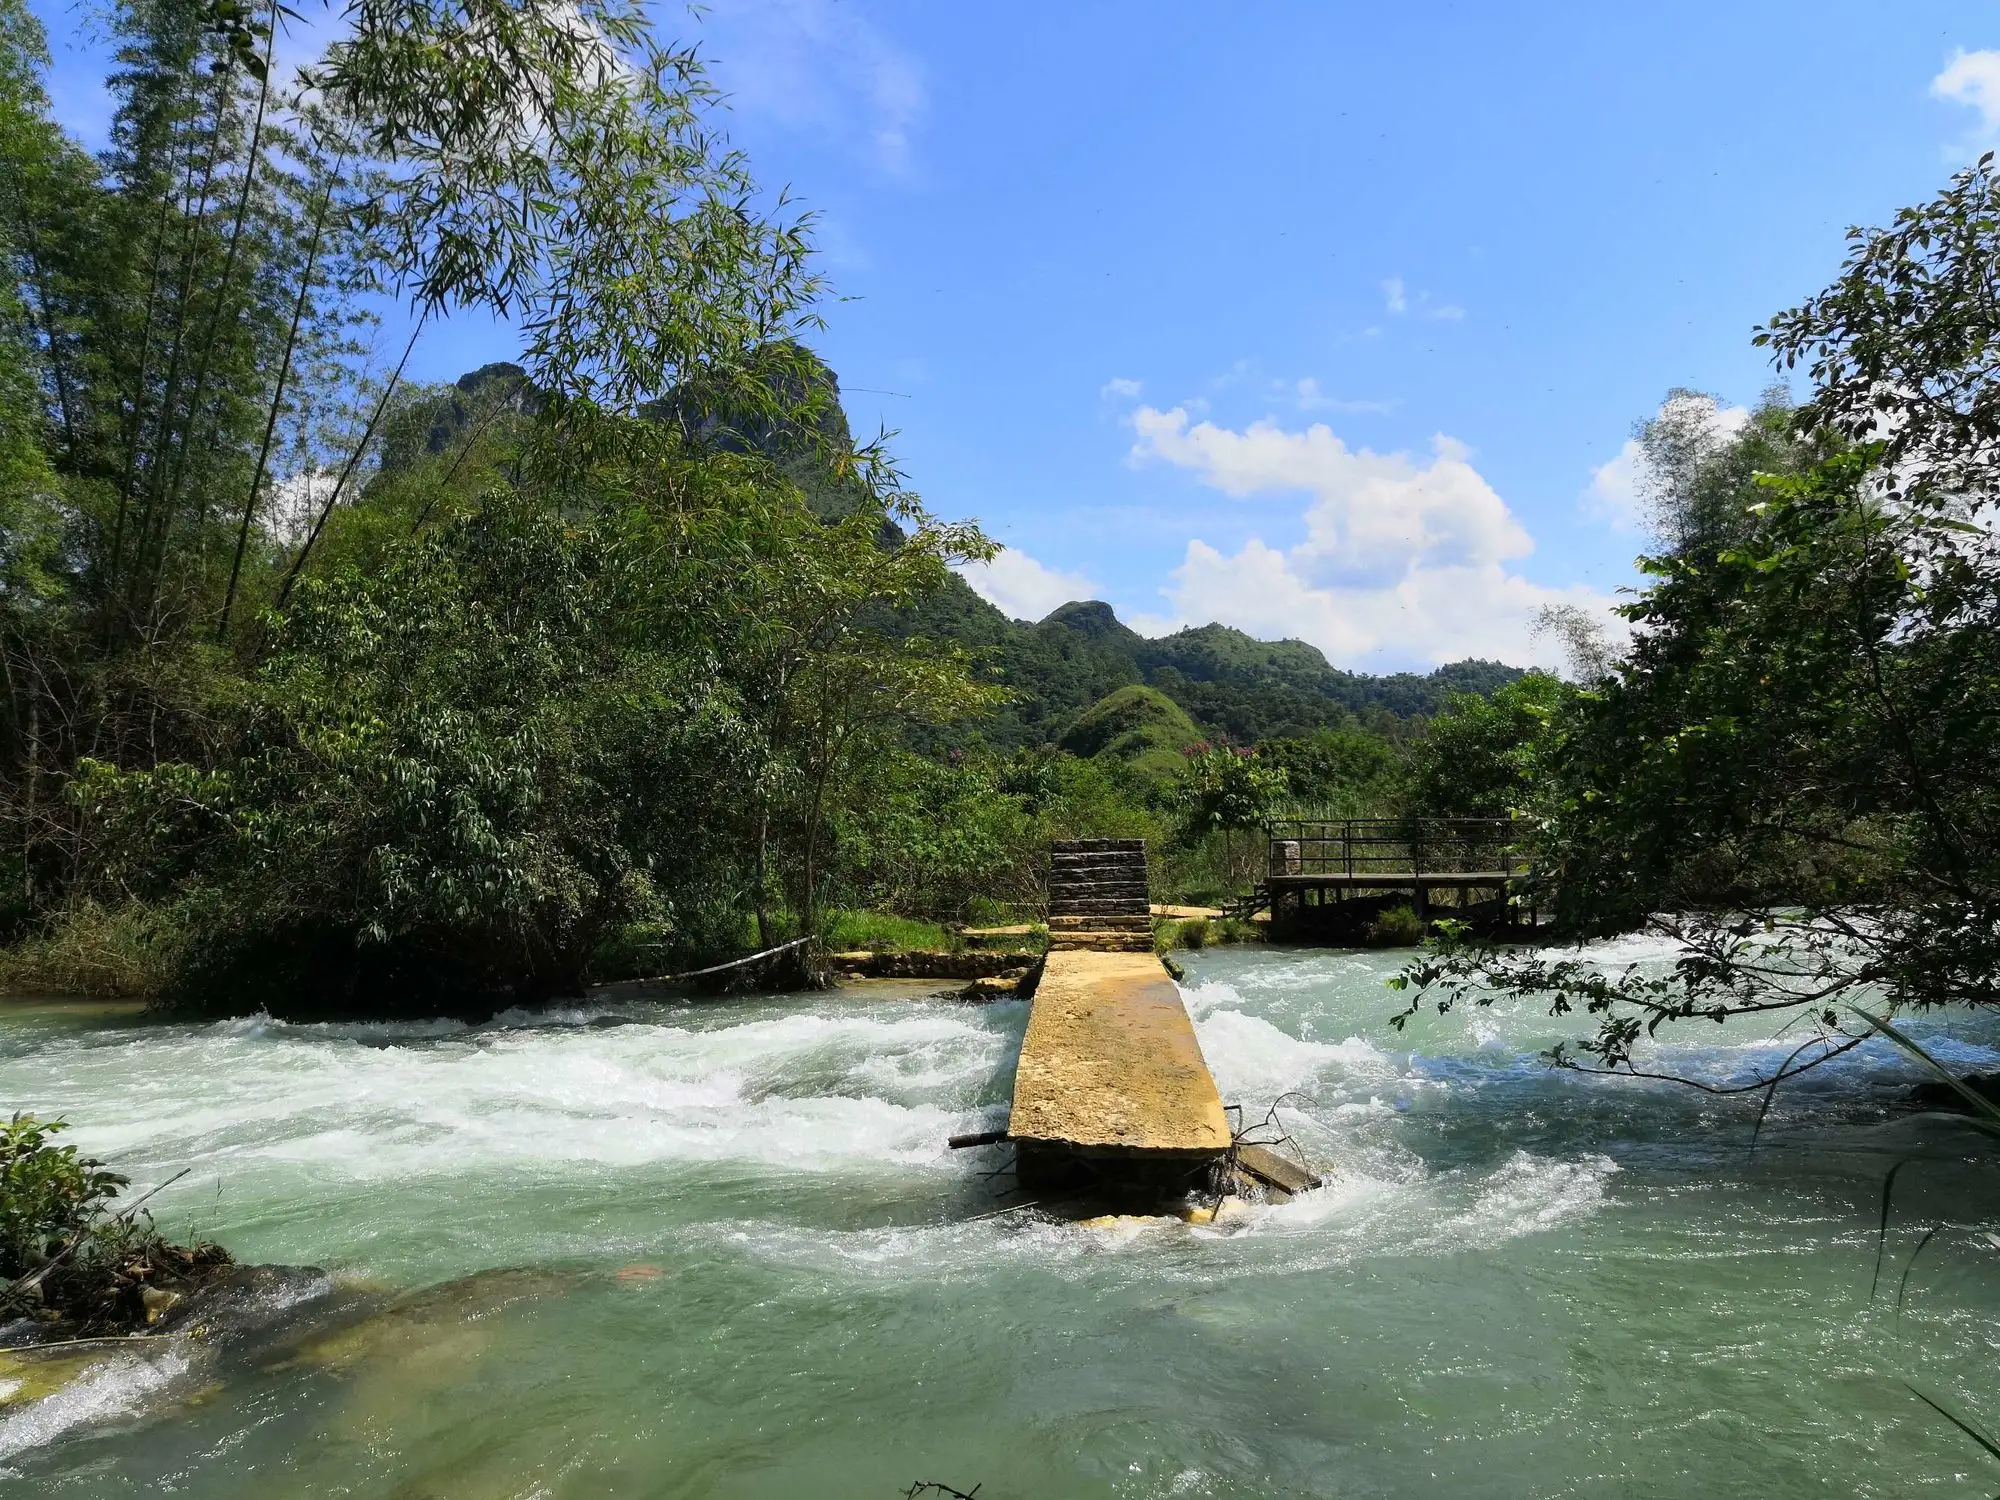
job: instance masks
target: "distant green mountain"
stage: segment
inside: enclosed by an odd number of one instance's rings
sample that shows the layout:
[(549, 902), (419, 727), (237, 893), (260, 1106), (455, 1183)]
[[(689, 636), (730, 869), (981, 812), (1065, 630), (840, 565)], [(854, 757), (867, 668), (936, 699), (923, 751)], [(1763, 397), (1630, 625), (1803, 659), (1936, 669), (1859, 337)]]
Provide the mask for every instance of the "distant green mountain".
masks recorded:
[(1297, 640), (1266, 642), (1215, 623), (1152, 639), (1142, 637), (1118, 620), (1109, 605), (1095, 600), (1065, 604), (1037, 623), (1011, 620), (955, 577), (941, 593), (900, 617), (901, 628), (961, 643), (983, 654), (991, 677), (1016, 691), (1019, 699), (977, 727), (989, 743), (1005, 748), (1058, 741), (1086, 708), (1134, 683), (1153, 688), (1180, 706), (1204, 734), (1243, 743), (1359, 724), (1394, 735), (1411, 717), (1433, 715), (1452, 691), (1487, 693), (1523, 675), (1520, 670), (1497, 662), (1468, 660), (1428, 672), (1372, 676), (1333, 668), (1316, 648)]

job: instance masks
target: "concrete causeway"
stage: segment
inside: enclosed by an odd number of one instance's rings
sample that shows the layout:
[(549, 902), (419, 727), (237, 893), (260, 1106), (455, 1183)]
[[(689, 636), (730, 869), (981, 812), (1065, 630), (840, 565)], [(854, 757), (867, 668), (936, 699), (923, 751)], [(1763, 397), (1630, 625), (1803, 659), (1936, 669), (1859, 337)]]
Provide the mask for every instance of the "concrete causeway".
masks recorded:
[(1177, 987), (1153, 953), (1071, 950), (1050, 953), (1037, 987), (1019, 1062), (1008, 1134), (1019, 1146), (1024, 1186), (1072, 1174), (1078, 1158), (1115, 1158), (1093, 1164), (1093, 1175), (1127, 1177), (1150, 1166), (1186, 1173), (1229, 1151), (1231, 1134), (1216, 1085), (1206, 1066)]

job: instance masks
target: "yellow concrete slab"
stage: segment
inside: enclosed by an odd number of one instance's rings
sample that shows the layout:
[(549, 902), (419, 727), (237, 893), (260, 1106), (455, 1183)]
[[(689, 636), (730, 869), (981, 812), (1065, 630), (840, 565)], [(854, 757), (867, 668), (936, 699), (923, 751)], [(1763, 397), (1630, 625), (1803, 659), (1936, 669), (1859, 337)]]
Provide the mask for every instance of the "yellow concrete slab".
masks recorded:
[(1036, 991), (1018, 1068), (1009, 1133), (1011, 1138), (1083, 1147), (1216, 1154), (1229, 1148), (1231, 1136), (1216, 1085), (1207, 1068), (1177, 987), (1151, 953), (1067, 951), (1050, 953)]

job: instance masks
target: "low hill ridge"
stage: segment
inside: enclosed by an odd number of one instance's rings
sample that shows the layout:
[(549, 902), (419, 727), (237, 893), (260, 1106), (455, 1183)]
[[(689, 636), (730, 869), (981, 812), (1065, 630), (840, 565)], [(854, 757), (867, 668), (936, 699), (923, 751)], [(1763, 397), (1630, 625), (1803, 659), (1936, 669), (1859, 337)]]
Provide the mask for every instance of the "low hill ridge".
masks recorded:
[(1335, 668), (1316, 647), (1296, 639), (1264, 641), (1216, 622), (1149, 640), (1121, 622), (1108, 602), (1072, 600), (1036, 622), (1013, 620), (955, 576), (942, 592), (902, 616), (901, 628), (961, 643), (984, 655), (991, 675), (1021, 695), (977, 730), (991, 743), (1005, 748), (1052, 742), (1079, 714), (1125, 686), (1154, 688), (1187, 714), (1202, 733), (1244, 743), (1360, 724), (1398, 735), (1405, 720), (1436, 713), (1452, 691), (1488, 692), (1523, 675), (1519, 669), (1494, 661), (1469, 660), (1440, 667), (1429, 673), (1365, 674)]

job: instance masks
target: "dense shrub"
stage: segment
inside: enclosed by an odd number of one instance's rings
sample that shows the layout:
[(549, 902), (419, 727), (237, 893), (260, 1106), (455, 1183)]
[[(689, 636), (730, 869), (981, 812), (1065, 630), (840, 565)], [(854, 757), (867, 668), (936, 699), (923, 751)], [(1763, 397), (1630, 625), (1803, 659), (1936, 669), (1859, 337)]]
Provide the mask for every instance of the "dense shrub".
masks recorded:
[(18, 1112), (0, 1129), (0, 1278), (10, 1285), (0, 1293), (0, 1321), (26, 1316), (66, 1325), (67, 1331), (86, 1334), (116, 1331), (146, 1322), (168, 1304), (195, 1289), (231, 1262), (227, 1253), (213, 1244), (178, 1246), (167, 1243), (144, 1214), (113, 1214), (110, 1207), (128, 1179), (53, 1139), (68, 1125)]

